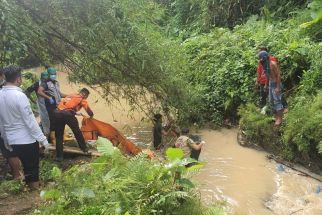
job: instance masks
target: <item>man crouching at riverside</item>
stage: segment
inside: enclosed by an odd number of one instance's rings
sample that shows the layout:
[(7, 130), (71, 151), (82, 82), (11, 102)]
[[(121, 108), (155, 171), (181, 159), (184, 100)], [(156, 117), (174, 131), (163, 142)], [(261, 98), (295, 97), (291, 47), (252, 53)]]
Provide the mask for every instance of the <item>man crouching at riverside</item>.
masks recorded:
[(269, 102), (273, 110), (274, 115), (275, 119), (275, 123), (274, 126), (280, 126), (282, 122), (283, 112), (284, 108), (282, 102), (282, 96), (281, 92), (282, 90), (282, 86), (280, 72), (279, 68), (276, 62), (270, 60), (269, 55), (266, 51), (263, 51), (259, 52), (259, 59), (261, 64), (262, 64), (264, 72), (267, 78), (267, 82), (265, 85), (266, 90), (268, 85), (269, 87)]
[(3, 69), (6, 81), (6, 84), (0, 92), (0, 129), (2, 137), (6, 147), (11, 151), (13, 155), (19, 158), (22, 164), (25, 177), (25, 181), (31, 189), (37, 189), (39, 186), (39, 142), (47, 149), (48, 143), (46, 138), (43, 134), (35, 118), (30, 106), (29, 100), (20, 87), (22, 83), (21, 74), (21, 68), (14, 66), (10, 66)]

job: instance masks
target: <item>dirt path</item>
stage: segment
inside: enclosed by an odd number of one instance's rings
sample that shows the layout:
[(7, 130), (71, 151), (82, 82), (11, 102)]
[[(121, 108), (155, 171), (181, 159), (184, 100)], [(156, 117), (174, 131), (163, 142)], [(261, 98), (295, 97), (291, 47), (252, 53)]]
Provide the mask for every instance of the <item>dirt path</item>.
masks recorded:
[(24, 192), (17, 195), (12, 195), (1, 197), (0, 198), (0, 215), (19, 215), (26, 214), (32, 211), (40, 202), (39, 191), (35, 191), (31, 192)]

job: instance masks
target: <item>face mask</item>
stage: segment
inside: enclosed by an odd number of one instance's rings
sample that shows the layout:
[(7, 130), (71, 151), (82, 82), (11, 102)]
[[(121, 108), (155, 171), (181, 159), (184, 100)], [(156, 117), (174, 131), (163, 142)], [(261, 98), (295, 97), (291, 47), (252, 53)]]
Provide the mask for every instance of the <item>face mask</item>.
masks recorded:
[(263, 70), (266, 76), (269, 76), (270, 74), (270, 61), (268, 60), (264, 60), (266, 61), (261, 61), (262, 67), (263, 65)]
[(56, 80), (56, 75), (50, 75), (50, 79), (54, 81)]

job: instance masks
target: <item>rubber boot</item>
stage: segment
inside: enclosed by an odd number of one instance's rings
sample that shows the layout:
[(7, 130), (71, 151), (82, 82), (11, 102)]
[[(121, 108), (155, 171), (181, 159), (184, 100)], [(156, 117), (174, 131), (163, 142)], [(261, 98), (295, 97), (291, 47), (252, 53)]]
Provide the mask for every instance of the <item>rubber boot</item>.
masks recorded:
[(38, 190), (39, 188), (39, 181), (35, 182), (29, 182), (28, 185), (31, 190)]
[(51, 131), (50, 134), (51, 143), (54, 145), (56, 145), (56, 142), (55, 131)]
[(64, 132), (64, 135), (63, 140), (65, 141), (69, 141), (73, 140), (72, 136), (66, 132)]

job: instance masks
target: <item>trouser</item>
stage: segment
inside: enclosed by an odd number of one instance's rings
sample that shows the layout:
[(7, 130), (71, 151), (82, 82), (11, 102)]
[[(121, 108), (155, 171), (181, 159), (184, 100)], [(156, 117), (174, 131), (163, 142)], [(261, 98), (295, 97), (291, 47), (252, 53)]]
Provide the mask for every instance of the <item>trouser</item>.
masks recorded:
[(45, 103), (46, 107), (50, 123), (50, 131), (55, 131), (55, 115), (54, 113), (56, 109), (56, 104), (50, 104), (48, 100), (46, 98)]
[(54, 112), (55, 118), (55, 126), (56, 146), (56, 157), (58, 158), (62, 158), (63, 156), (63, 140), (65, 125), (67, 124), (71, 129), (76, 139), (81, 150), (85, 151), (87, 148), (85, 140), (79, 127), (79, 125), (77, 119), (74, 114), (66, 110), (60, 111), (62, 110), (57, 110)]
[(265, 90), (265, 85), (260, 85), (260, 89), (259, 94), (260, 94), (259, 103), (259, 107), (262, 108), (266, 105), (267, 101), (268, 94), (268, 90)]
[[(282, 92), (279, 93), (280, 94), (276, 94), (275, 90), (277, 85), (275, 81), (270, 80), (269, 83), (269, 102), (272, 108), (274, 114), (284, 109), (282, 102)], [(282, 91), (282, 83), (281, 85), (281, 91)]]
[(39, 181), (39, 146), (38, 142), (34, 142), (36, 143), (27, 144), (15, 145), (11, 145), (13, 149), (13, 154), (19, 158), (22, 164), (26, 183)]
[(50, 132), (50, 122), (44, 98), (39, 96), (37, 99), (37, 104), (40, 116), (41, 123), (43, 131), (46, 137), (47, 136), (48, 136)]

